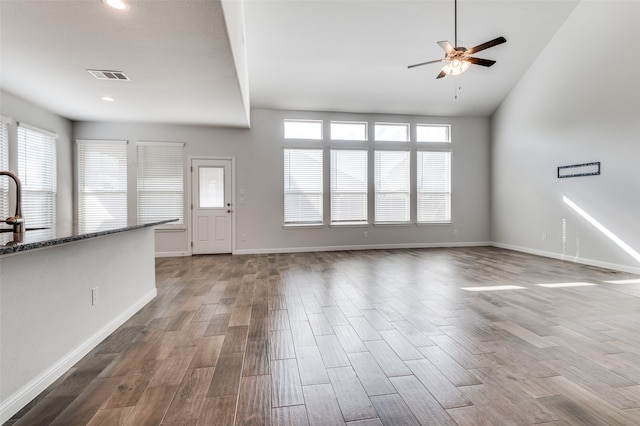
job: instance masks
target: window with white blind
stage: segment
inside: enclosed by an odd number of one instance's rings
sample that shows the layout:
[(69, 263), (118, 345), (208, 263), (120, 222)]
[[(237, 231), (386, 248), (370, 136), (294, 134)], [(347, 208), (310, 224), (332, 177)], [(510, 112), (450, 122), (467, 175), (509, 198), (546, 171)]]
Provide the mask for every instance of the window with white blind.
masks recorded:
[(78, 222), (79, 232), (87, 233), (109, 228), (119, 228), (127, 225), (127, 141), (77, 140), (77, 194)]
[(368, 152), (364, 150), (331, 150), (331, 224), (348, 224), (367, 223), (368, 219), (367, 206), (368, 185), (367, 174)]
[(284, 219), (285, 225), (310, 225), (323, 223), (323, 149), (284, 149)]
[(162, 142), (137, 142), (137, 195), (138, 205), (137, 210), (138, 223), (148, 223), (171, 219), (178, 219), (177, 223), (173, 222), (167, 226), (184, 225), (184, 166), (185, 162), (184, 155), (184, 143)]
[(410, 151), (382, 151), (376, 150), (375, 155), (375, 221), (379, 223), (410, 222)]
[[(8, 146), (9, 142), (8, 138), (9, 126), (9, 122), (2, 117), (0, 117), (0, 170), (9, 170), (8, 157)], [(9, 178), (3, 176), (0, 181), (0, 218), (4, 219), (10, 216), (9, 211)]]
[(417, 223), (439, 223), (451, 221), (451, 152), (417, 151)]
[(41, 227), (54, 228), (56, 223), (56, 195), (57, 191), (56, 172), (56, 143), (57, 135), (19, 122), (17, 132), (18, 174), (22, 184), (22, 211), (27, 227)]

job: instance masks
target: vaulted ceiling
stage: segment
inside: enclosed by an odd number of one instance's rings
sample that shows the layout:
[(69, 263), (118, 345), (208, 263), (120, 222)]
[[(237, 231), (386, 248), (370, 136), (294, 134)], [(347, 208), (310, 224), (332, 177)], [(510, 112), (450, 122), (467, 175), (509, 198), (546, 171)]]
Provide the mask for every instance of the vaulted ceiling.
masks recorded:
[[(489, 116), (498, 106), (577, 5), (578, 0), (552, 0), (512, 1), (458, 0), (458, 45), (470, 47), (502, 35), (508, 42), (475, 55), (498, 61), (491, 69), (473, 65), (464, 75), (435, 80), (441, 65), (435, 64), (407, 70), (407, 65), (445, 56), (436, 42), (444, 39), (454, 43), (454, 0), (196, 0), (164, 1), (130, 0), (130, 10), (118, 11), (107, 8), (100, 0), (0, 0), (0, 88), (72, 120), (182, 123), (238, 127), (249, 127), (251, 107), (303, 110), (386, 113), (414, 115)], [(96, 80), (86, 69), (120, 70), (131, 80)], [(113, 103), (100, 99), (104, 96), (114, 98)]]

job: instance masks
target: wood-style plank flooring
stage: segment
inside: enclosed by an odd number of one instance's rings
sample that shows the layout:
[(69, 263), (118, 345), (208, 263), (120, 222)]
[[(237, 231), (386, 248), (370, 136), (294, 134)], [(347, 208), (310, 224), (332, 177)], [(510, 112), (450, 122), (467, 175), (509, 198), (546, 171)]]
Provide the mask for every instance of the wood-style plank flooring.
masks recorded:
[(358, 425), (640, 425), (640, 277), (488, 247), (473, 248), (398, 250), (233, 256), (227, 255), (157, 259), (158, 296), (6, 424), (13, 425)]

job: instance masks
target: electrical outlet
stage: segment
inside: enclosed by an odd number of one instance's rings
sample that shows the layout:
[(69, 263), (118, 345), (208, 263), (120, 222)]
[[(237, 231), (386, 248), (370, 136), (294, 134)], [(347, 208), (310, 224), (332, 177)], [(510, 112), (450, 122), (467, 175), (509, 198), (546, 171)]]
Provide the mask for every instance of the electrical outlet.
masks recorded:
[(456, 236), (458, 235), (458, 231), (457, 229), (453, 229), (453, 235)]
[(96, 287), (91, 290), (92, 300), (92, 305), (96, 305), (98, 303), (99, 297), (98, 287)]
[(246, 234), (241, 234), (241, 241), (246, 241)]
[(545, 233), (543, 233), (542, 236), (542, 240), (545, 242), (549, 241), (548, 240), (548, 235)]
[(363, 231), (363, 238), (368, 238), (368, 231)]

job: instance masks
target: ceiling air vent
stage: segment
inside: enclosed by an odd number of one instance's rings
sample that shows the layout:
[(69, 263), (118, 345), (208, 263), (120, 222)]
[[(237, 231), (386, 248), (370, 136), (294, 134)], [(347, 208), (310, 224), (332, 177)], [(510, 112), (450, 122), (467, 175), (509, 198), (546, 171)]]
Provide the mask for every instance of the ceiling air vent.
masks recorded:
[(102, 80), (112, 80), (129, 81), (128, 76), (121, 71), (107, 70), (101, 70), (87, 69), (87, 71), (97, 79)]

